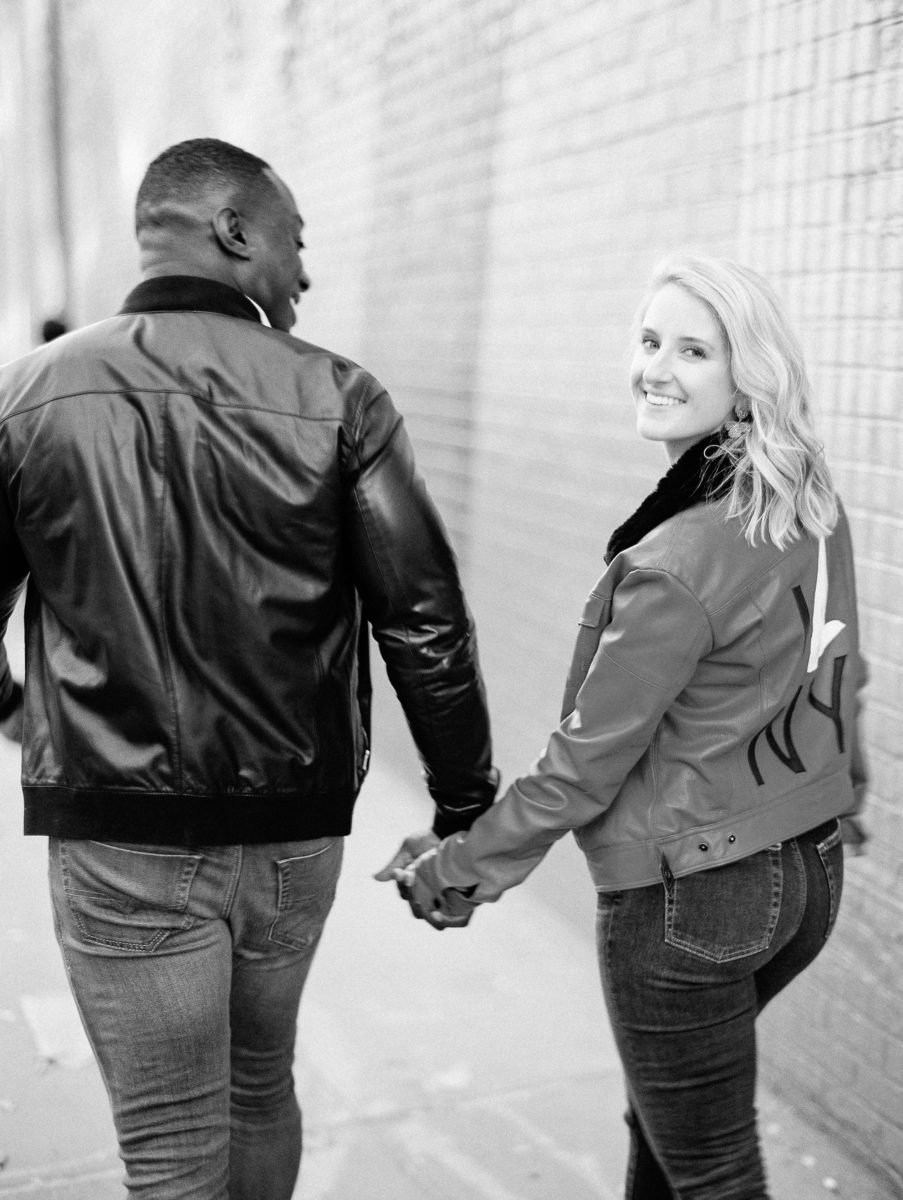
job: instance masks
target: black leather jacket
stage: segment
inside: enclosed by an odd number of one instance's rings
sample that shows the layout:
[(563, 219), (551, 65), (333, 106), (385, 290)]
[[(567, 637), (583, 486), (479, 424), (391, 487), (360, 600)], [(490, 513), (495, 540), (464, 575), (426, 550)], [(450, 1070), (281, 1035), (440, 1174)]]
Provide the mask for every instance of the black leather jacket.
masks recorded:
[[(261, 325), (254, 307), (237, 291), (212, 281), (177, 276), (145, 281), (131, 293), (120, 315), (64, 337), (0, 370), (0, 633), (24, 578), (28, 577), (23, 783), (27, 833), (177, 844), (291, 840), (347, 833), (368, 758), (369, 681), (361, 633), (369, 621), (423, 760), (440, 836), (467, 827), (495, 796), (488, 721), (473, 631), (445, 530), (418, 474), (402, 421), (384, 389), (355, 363)], [(0, 652), (0, 709), (13, 689), (5, 657)]]

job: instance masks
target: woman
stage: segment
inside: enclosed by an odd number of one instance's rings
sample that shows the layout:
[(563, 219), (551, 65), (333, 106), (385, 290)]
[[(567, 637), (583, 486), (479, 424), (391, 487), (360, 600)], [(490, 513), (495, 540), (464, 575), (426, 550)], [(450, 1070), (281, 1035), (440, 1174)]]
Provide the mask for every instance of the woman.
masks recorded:
[(492, 900), (528, 875), (556, 839), (574, 829), (598, 891), (597, 942), (606, 1002), (626, 1074), (631, 1147), (626, 1193), (629, 1200), (680, 1197), (759, 1200), (767, 1194), (755, 1123), (755, 1017), (767, 1002), (817, 956), (836, 920), (843, 870), (840, 820), (856, 812), (865, 780), (856, 735), (857, 692), (862, 682), (850, 531), (810, 424), (808, 384), (799, 346), (770, 287), (755, 273), (728, 260), (680, 255), (659, 266), (637, 320), (630, 380), (640, 436), (662, 443), (671, 466), (649, 498), (610, 538), (604, 573), (585, 603), (560, 722), (543, 755), (467, 833), (454, 835), (396, 876), (415, 913), (439, 927), (466, 923), (475, 904)]

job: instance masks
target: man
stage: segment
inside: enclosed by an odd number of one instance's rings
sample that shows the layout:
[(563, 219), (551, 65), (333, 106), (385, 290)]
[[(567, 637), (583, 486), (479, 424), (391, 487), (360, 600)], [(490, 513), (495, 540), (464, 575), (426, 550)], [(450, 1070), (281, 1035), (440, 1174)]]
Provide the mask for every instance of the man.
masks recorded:
[[(422, 757), (436, 812), (432, 830), (407, 838), (382, 879), (451, 832), (468, 827), (495, 794), (487, 717), (472, 628), (447, 535), (415, 469), (409, 440), (385, 389), (353, 362), (289, 337), (297, 301), (310, 284), (300, 259), (303, 223), (289, 189), (261, 159), (220, 141), (200, 138), (169, 148), (151, 164), (138, 193), (136, 219), (142, 278), (118, 316), (65, 336), (0, 371), (0, 633), (27, 575), (23, 777), (26, 833), (49, 835), (51, 885), (59, 939), (73, 990), (110, 1094), (130, 1195), (160, 1199), (289, 1198), (297, 1176), (302, 1136), (290, 1065), (301, 990), (331, 902), (353, 804), (368, 766), (369, 685), (362, 618), (370, 623)], [(0, 722), (15, 736), (21, 695), (1, 655)]]

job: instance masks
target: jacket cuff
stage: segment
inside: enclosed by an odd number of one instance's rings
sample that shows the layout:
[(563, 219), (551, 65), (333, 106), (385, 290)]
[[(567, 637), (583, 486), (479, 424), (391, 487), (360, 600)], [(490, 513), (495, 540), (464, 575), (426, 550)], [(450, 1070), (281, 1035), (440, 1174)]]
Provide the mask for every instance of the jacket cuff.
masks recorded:
[(23, 688), (17, 681), (11, 681), (10, 691), (6, 697), (0, 704), (0, 722), (4, 721), (14, 714), (21, 706), (23, 702)]
[(437, 808), (431, 831), (441, 840), (460, 832), (466, 832), (480, 815), (489, 808), (491, 804), (479, 804), (460, 810), (450, 810)]
[(466, 791), (454, 793), (448, 792), (450, 803), (444, 803), (440, 793), (429, 773), (425, 772), (428, 787), (436, 805), (436, 810), (432, 830), (441, 840), (455, 833), (467, 831), (482, 813), (492, 807), (500, 781), (500, 774), (497, 768), (490, 768), (486, 775), (477, 787), (471, 785)]
[(840, 818), (841, 824), (842, 840), (849, 854), (856, 856), (865, 853), (865, 843), (869, 840), (866, 832), (859, 818), (855, 815), (848, 815)]
[(463, 893), (474, 903), (497, 901), (502, 893), (502, 889), (492, 889), (473, 868), (470, 862), (471, 857), (465, 833), (445, 839), (437, 850), (435, 860), (435, 874), (443, 889), (454, 889)]

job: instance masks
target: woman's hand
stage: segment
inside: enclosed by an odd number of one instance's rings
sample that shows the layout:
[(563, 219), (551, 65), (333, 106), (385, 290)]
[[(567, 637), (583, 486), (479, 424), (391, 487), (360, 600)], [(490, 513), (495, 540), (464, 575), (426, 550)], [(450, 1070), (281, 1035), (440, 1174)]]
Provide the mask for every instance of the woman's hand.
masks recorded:
[(438, 848), (432, 848), (407, 867), (397, 869), (393, 872), (401, 897), (407, 900), (415, 918), (425, 920), (433, 927), (439, 930), (466, 926), (478, 905), (461, 889), (444, 887), (437, 874)]

